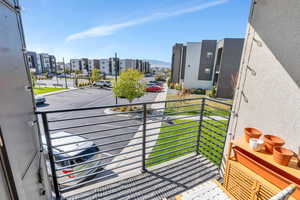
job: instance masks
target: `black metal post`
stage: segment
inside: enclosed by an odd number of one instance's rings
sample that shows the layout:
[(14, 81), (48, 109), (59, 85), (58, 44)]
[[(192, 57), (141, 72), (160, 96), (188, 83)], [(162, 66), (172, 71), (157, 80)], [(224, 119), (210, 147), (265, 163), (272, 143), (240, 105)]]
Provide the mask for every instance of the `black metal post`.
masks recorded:
[(201, 109), (200, 117), (199, 126), (197, 139), (197, 143), (196, 148), (197, 148), (196, 152), (198, 156), (200, 153), (199, 149), (200, 147), (200, 140), (201, 134), (202, 124), (203, 118), (204, 108), (205, 102), (205, 98), (202, 98)]
[(46, 139), (47, 149), (49, 157), (50, 164), (52, 177), (53, 181), (54, 190), (56, 198), (56, 200), (60, 200), (60, 195), (59, 188), (57, 180), (56, 172), (52, 148), (51, 140), (49, 132), (48, 122), (47, 118), (46, 113), (42, 113), (42, 118), (44, 130), (45, 137)]
[[(117, 53), (115, 53), (114, 63), (115, 73), (115, 81), (117, 84), (117, 78), (119, 71), (119, 69), (117, 69), (118, 67), (117, 61), (118, 57), (117, 58)], [(118, 98), (119, 97), (115, 96), (115, 101), (117, 105), (118, 103)]]
[(146, 171), (146, 128), (147, 108), (147, 104), (144, 103), (143, 106), (143, 130), (142, 147), (143, 145), (142, 150), (142, 170), (145, 171)]
[(66, 76), (66, 71), (64, 57), (63, 60), (63, 64), (64, 70), (65, 84), (66, 88), (68, 88)]

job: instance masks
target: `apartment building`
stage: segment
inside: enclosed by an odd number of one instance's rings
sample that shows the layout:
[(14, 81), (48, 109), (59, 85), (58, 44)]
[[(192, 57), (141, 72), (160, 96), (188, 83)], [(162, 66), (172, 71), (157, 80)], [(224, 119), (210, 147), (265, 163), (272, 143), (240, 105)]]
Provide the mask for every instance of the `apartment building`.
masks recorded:
[[(136, 69), (140, 71), (145, 73), (150, 72), (151, 64), (147, 61), (135, 59), (121, 59), (117, 58), (117, 62), (116, 64), (115, 58), (101, 59), (93, 59), (84, 58), (80, 59), (72, 59), (70, 60), (70, 64), (73, 72), (75, 70), (79, 70), (83, 73), (87, 74), (92, 71), (92, 69), (96, 68), (101, 70), (101, 72), (106, 74), (107, 75), (115, 75), (115, 73), (119, 70), (119, 72), (121, 72), (131, 68)], [(119, 69), (115, 67), (119, 65)]]
[(186, 45), (185, 45), (181, 43), (177, 43), (173, 46), (172, 51), (171, 70), (171, 82), (176, 83), (180, 83), (180, 79), (184, 79), (185, 61), (186, 57)]
[(238, 76), (238, 73), (243, 49), (244, 39), (242, 38), (225, 38), (225, 39), (218, 41), (216, 52), (215, 62), (214, 67), (214, 85), (217, 90), (216, 97), (221, 98), (227, 98), (232, 99), (234, 94), (234, 90)]
[(81, 60), (82, 70), (81, 68), (82, 73), (87, 74), (91, 71), (89, 64), (89, 59), (87, 58), (82, 58)]
[(57, 67), (56, 68), (58, 73), (62, 73), (64, 70), (65, 65), (64, 62), (57, 62), (56, 65)]
[(110, 74), (110, 70), (111, 72), (110, 67), (111, 67), (110, 64), (110, 60), (108, 59), (100, 59), (99, 62), (99, 69), (100, 69), (102, 73), (109, 74)]
[(29, 51), (26, 53), (27, 57), (27, 63), (29, 68), (35, 71), (35, 73), (39, 74), (42, 73), (42, 69), (38, 67), (38, 57), (37, 53), (32, 51)]
[(186, 62), (184, 72), (183, 87), (188, 89), (195, 88), (207, 89), (211, 89), (213, 85), (213, 81), (212, 77), (213, 75), (214, 59), (217, 40), (204, 40), (201, 42), (188, 42), (186, 45)]
[(56, 69), (57, 71), (56, 67), (57, 69), (56, 59), (54, 55), (49, 55), (50, 67), (50, 68), (49, 72), (52, 73), (56, 73)]
[(46, 72), (51, 73), (55, 73), (56, 71), (56, 60), (55, 56), (44, 53), (36, 54), (38, 53), (31, 51), (27, 51), (29, 52), (26, 52), (27, 59), (27, 63), (28, 67), (34, 70), (37, 74), (46, 73)]
[(193, 88), (210, 89), (214, 86), (217, 87), (218, 97), (227, 98), (232, 98), (233, 95), (234, 85), (232, 81), (238, 72), (242, 53), (244, 40), (241, 38), (226, 38), (220, 41), (214, 40), (204, 40), (200, 42), (188, 42), (185, 44), (177, 43), (173, 46), (172, 53), (171, 78), (171, 83), (179, 83), (183, 84), (183, 87), (189, 89)]
[(184, 87), (188, 89), (195, 88), (207, 89), (211, 89), (213, 85), (213, 80), (214, 62), (217, 40), (204, 40), (200, 42), (188, 42), (185, 44), (175, 44), (173, 48), (172, 58), (171, 79), (172, 83), (182, 83)]
[(73, 71), (80, 70), (81, 72), (82, 68), (82, 64), (80, 59), (71, 59), (70, 62), (71, 71)]

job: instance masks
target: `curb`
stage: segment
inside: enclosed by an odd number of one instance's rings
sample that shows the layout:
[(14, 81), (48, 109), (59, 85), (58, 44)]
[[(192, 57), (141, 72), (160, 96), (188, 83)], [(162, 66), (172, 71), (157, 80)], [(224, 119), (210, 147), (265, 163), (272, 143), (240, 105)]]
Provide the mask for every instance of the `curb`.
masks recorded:
[(43, 97), (48, 96), (58, 94), (67, 92), (79, 89), (80, 88), (69, 88), (71, 89), (61, 90), (60, 91), (45, 93), (38, 96), (41, 96)]

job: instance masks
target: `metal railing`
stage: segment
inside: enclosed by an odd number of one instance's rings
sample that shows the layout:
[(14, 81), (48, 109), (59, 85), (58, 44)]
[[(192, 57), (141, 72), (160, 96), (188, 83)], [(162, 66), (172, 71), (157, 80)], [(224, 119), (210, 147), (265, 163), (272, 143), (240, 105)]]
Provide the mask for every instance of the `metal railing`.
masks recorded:
[(206, 98), (198, 98), (196, 99), (188, 99), (141, 103), (96, 107), (45, 111), (37, 112), (41, 124), (42, 138), (44, 150), (48, 155), (47, 165), (52, 179), (53, 190), (58, 200), (65, 193), (90, 184), (105, 181), (133, 171), (147, 172), (151, 167), (191, 153), (204, 156), (219, 167), (221, 163), (231, 110), (231, 104)]

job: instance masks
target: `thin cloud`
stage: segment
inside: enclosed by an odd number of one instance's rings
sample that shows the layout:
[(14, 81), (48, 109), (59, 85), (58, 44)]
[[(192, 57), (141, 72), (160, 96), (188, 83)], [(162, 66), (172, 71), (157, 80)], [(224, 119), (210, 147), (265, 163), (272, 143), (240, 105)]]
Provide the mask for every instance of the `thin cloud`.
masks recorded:
[(176, 10), (172, 12), (158, 12), (148, 16), (137, 19), (132, 20), (121, 23), (108, 25), (103, 25), (88, 29), (88, 30), (77, 33), (70, 35), (66, 38), (66, 41), (68, 41), (87, 38), (94, 37), (101, 37), (111, 35), (120, 30), (126, 28), (146, 23), (152, 21), (160, 19), (163, 19), (171, 17), (178, 16), (190, 13), (196, 12), (228, 2), (230, 0), (218, 0), (214, 1), (205, 3), (195, 6), (178, 10)]

